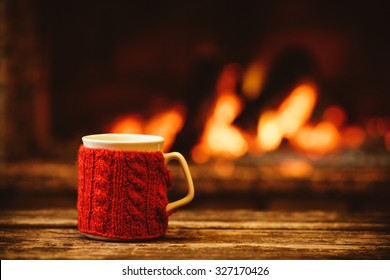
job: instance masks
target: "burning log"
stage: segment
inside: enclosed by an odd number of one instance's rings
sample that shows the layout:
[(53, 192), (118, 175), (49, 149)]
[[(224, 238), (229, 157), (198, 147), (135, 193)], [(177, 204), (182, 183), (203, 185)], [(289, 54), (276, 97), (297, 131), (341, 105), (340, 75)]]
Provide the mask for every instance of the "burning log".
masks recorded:
[[(269, 71), (265, 70), (266, 73), (259, 73), (258, 79), (266, 79), (264, 86), (257, 89), (257, 92), (250, 93), (251, 97), (246, 103), (243, 110), (237, 117), (234, 122), (235, 125), (250, 130), (256, 127), (260, 111), (261, 112), (269, 106), (275, 105), (275, 102), (280, 102), (280, 98), (285, 98), (287, 94), (293, 90), (299, 83), (306, 79), (315, 80), (317, 75), (316, 65), (314, 60), (309, 53), (301, 49), (291, 49), (284, 52), (272, 65)], [(243, 76), (243, 82), (245, 85), (247, 78), (256, 79), (256, 77), (247, 77)], [(243, 96), (248, 94), (244, 89)], [(261, 75), (265, 76), (265, 78), (259, 76)]]

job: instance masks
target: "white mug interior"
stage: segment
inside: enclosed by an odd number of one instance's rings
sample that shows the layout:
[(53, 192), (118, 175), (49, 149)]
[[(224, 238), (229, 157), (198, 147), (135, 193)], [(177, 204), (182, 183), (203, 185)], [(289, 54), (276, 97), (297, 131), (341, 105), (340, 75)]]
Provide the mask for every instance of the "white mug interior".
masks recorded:
[(160, 136), (153, 135), (137, 134), (125, 134), (107, 133), (105, 134), (97, 134), (89, 135), (82, 137), (82, 141), (84, 146), (88, 148), (100, 148), (113, 150), (130, 151), (162, 151), (164, 142), (164, 138)]

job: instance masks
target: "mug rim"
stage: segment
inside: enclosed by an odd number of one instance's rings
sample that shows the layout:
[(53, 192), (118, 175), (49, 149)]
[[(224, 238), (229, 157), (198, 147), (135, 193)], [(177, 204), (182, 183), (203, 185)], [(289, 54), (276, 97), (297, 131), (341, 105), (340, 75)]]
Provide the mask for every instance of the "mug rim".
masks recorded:
[(95, 143), (116, 143), (131, 144), (154, 143), (159, 143), (164, 142), (164, 138), (161, 136), (145, 134), (140, 134), (118, 133), (103, 133), (101, 134), (94, 134), (86, 135), (82, 137), (83, 142), (85, 141), (83, 140), (91, 141)]

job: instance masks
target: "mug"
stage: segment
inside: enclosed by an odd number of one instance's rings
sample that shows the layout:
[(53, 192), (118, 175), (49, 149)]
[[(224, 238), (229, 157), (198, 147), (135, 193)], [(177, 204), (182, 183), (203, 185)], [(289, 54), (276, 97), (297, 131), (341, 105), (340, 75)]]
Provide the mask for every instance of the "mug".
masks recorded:
[[(168, 217), (174, 210), (191, 202), (194, 196), (194, 186), (188, 165), (184, 157), (179, 152), (162, 153), (164, 138), (159, 136), (138, 134), (109, 134), (95, 134), (82, 137), (82, 143), (78, 152), (78, 197), (77, 202), (79, 231), (86, 236), (94, 239), (107, 240), (140, 240), (157, 238), (165, 235), (168, 224)], [(177, 160), (180, 164), (186, 180), (187, 192), (185, 197), (173, 202), (168, 202), (167, 189), (171, 180), (171, 174), (167, 168), (167, 163), (172, 160)]]

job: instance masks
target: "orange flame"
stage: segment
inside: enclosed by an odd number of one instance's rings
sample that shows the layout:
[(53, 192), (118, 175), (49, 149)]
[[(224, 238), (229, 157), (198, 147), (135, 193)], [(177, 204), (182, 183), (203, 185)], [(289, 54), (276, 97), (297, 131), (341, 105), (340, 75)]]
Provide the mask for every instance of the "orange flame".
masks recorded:
[(307, 125), (302, 128), (292, 140), (294, 146), (303, 151), (317, 155), (321, 155), (327, 153), (335, 151), (340, 145), (340, 134), (335, 125), (329, 122), (323, 121), (318, 124), (314, 126)]
[(234, 90), (238, 77), (238, 69), (232, 65), (228, 65), (221, 74), (216, 89), (217, 90), (216, 97), (217, 97), (210, 116), (206, 122), (204, 130), (199, 142), (192, 150), (192, 157), (195, 162), (200, 163), (207, 161), (210, 156), (218, 156), (226, 158), (234, 158), (242, 156), (247, 152), (248, 148), (247, 142), (240, 131), (232, 125), (233, 121), (240, 112), (242, 108), (242, 102), (236, 94)]
[(310, 117), (314, 108), (317, 98), (317, 91), (315, 86), (307, 82), (296, 87), (286, 99), (281, 104), (277, 111), (267, 111), (262, 114), (261, 115), (258, 122), (258, 130), (257, 141), (258, 145), (262, 151), (271, 151), (278, 148), (283, 138), (291, 139), (308, 120)]
[(243, 156), (248, 150), (253, 141), (257, 143), (259, 149), (266, 152), (276, 150), (281, 144), (283, 139), (288, 139), (294, 149), (312, 156), (319, 156), (336, 151), (342, 146), (349, 148), (358, 148), (365, 142), (365, 135), (364, 130), (356, 126), (345, 126), (346, 115), (342, 108), (335, 106), (330, 106), (324, 111), (323, 120), (316, 124), (307, 124), (314, 110), (318, 96), (316, 85), (309, 83), (303, 83), (297, 86), (281, 104), (277, 109), (264, 111), (259, 118), (257, 135), (255, 139), (249, 137), (231, 124), (242, 108), (241, 101), (233, 90), (234, 79), (231, 72), (225, 69), (225, 73), (222, 73), (217, 87), (217, 98), (211, 114), (206, 123), (201, 140), (192, 150), (192, 157), (195, 162), (200, 163), (207, 161), (210, 157), (237, 158)]
[(109, 130), (112, 133), (132, 133), (139, 134), (143, 133), (143, 122), (141, 116), (140, 116), (136, 114), (128, 114), (130, 115), (125, 115), (118, 118), (117, 118), (111, 126)]
[(184, 116), (184, 109), (179, 106), (172, 108), (157, 115), (153, 117), (146, 123), (145, 128), (145, 134), (152, 134), (161, 136), (165, 138), (164, 148), (167, 150), (172, 146), (175, 140), (177, 133), (180, 131), (184, 124), (185, 119)]
[[(347, 125), (347, 115), (341, 107), (333, 105), (328, 107), (323, 113), (322, 119), (318, 123), (308, 124), (318, 99), (318, 89), (313, 83), (302, 83), (292, 90), (278, 108), (261, 113), (258, 120), (256, 135), (250, 135), (233, 126), (233, 122), (241, 111), (243, 104), (236, 91), (236, 86), (241, 72), (237, 65), (229, 64), (222, 71), (216, 85), (215, 101), (210, 111), (210, 115), (205, 123), (203, 132), (198, 143), (191, 149), (192, 159), (198, 163), (204, 163), (212, 157), (217, 158), (214, 169), (221, 176), (229, 176), (234, 170), (234, 165), (231, 165), (230, 159), (241, 157), (248, 152), (255, 152), (259, 150), (263, 152), (274, 151), (281, 145), (283, 139), (287, 139), (293, 148), (310, 156), (319, 156), (336, 151), (343, 147), (351, 149), (356, 149), (362, 146), (368, 137), (384, 137), (385, 146), (390, 152), (390, 118), (373, 118), (368, 121), (366, 130), (358, 126)], [(160, 135), (165, 138), (164, 151), (168, 151), (175, 140), (177, 133), (182, 129), (185, 119), (185, 109), (181, 106), (172, 106), (172, 107), (151, 117), (147, 118), (137, 114), (126, 115), (119, 118), (111, 125), (110, 132), (117, 133), (140, 133)], [(257, 97), (262, 88), (265, 71), (261, 65), (255, 65), (245, 73), (243, 83), (243, 91), (247, 99), (252, 99)], [(288, 163), (286, 169), (294, 171), (287, 174), (289, 176), (306, 176), (311, 170), (307, 163)]]
[(237, 96), (234, 93), (226, 92), (219, 96), (216, 102), (211, 116), (206, 122), (204, 131), (199, 144), (193, 149), (192, 153), (194, 161), (201, 162), (207, 161), (209, 156), (235, 157), (239, 157), (245, 154), (248, 148), (246, 141), (239, 130), (235, 127), (231, 125), (235, 117), (237, 116), (241, 109), (241, 103)]
[(144, 120), (140, 115), (134, 114), (126, 115), (121, 117), (114, 121), (110, 129), (109, 129), (111, 133), (142, 133), (147, 134), (158, 135), (164, 137), (165, 141), (164, 146), (164, 151), (168, 151), (173, 144), (175, 140), (177, 133), (180, 131), (184, 124), (185, 117), (185, 111), (181, 105), (177, 105), (153, 116), (151, 118)]

